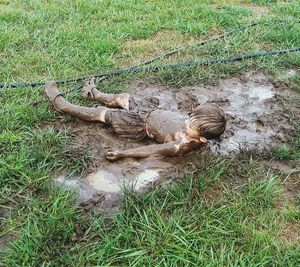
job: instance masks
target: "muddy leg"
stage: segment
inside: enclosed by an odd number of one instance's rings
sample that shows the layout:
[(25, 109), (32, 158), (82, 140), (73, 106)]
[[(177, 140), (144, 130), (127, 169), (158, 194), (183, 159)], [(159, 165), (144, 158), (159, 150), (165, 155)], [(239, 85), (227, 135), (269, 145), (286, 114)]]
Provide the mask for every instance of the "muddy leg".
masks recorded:
[(98, 90), (97, 89), (95, 83), (95, 77), (90, 77), (92, 78), (87, 79), (81, 91), (81, 96), (84, 98), (98, 101), (99, 102), (104, 104), (109, 107), (115, 108), (119, 108), (129, 110), (129, 101), (130, 95), (125, 93), (121, 94), (109, 94), (103, 93)]
[(56, 83), (53, 81), (51, 81), (46, 83), (45, 90), (45, 94), (50, 103), (58, 110), (69, 114), (74, 115), (73, 116), (85, 121), (96, 121), (105, 122), (105, 114), (108, 109), (109, 108), (102, 107), (92, 108), (88, 107), (84, 107), (77, 105), (72, 104), (65, 100), (59, 91), (58, 91)]

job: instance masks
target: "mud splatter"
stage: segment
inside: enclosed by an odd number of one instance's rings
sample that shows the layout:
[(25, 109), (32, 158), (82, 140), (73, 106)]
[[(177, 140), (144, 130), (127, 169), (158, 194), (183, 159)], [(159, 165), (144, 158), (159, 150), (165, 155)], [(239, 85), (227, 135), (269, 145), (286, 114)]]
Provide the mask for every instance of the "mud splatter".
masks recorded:
[[(269, 150), (275, 145), (284, 141), (293, 132), (293, 127), (289, 124), (284, 105), (278, 100), (282, 96), (294, 96), (287, 87), (283, 87), (265, 74), (250, 71), (242, 75), (220, 81), (217, 86), (173, 88), (150, 84), (142, 81), (133, 81), (129, 86), (128, 92), (136, 96), (144, 97), (148, 95), (158, 97), (161, 109), (176, 111), (183, 114), (191, 110), (192, 105), (196, 103), (204, 104), (206, 103), (218, 105), (225, 111), (228, 120), (227, 128), (220, 141), (211, 141), (203, 150), (210, 149), (214, 154), (233, 155), (238, 154), (241, 149), (254, 149), (259, 152)], [(182, 157), (170, 158), (163, 158), (153, 157), (141, 160), (125, 159), (112, 163), (105, 160), (104, 156), (106, 149), (129, 148), (143, 145), (152, 144), (151, 140), (143, 142), (135, 142), (121, 139), (114, 135), (109, 128), (99, 124), (95, 124), (71, 121), (66, 124), (60, 123), (76, 134), (72, 143), (76, 147), (89, 147), (94, 160), (83, 177), (74, 177), (70, 179), (60, 176), (56, 179), (58, 183), (77, 191), (79, 195), (79, 202), (84, 203), (91, 201), (94, 205), (106, 209), (115, 209), (117, 205), (122, 187), (132, 187), (136, 190), (141, 190), (170, 177), (176, 177), (180, 173), (193, 169), (192, 164), (198, 156), (200, 151)]]

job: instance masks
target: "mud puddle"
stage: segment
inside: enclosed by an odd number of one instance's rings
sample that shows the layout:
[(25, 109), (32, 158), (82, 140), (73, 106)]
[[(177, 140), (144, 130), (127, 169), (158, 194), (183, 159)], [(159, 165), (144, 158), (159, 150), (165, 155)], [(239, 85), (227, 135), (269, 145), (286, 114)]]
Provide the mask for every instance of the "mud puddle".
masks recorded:
[(124, 159), (117, 162), (108, 162), (103, 158), (99, 161), (99, 165), (93, 167), (89, 174), (87, 173), (82, 176), (76, 176), (60, 175), (55, 180), (58, 184), (77, 193), (78, 197), (78, 203), (89, 209), (94, 211), (101, 210), (107, 212), (111, 212), (118, 209), (120, 197), (124, 189), (125, 190), (132, 190), (141, 192), (171, 179), (179, 177), (179, 167), (183, 173), (187, 167), (191, 168), (190, 161), (194, 161), (198, 153), (185, 156), (184, 157), (164, 159), (164, 158), (153, 157), (142, 160), (128, 159)]
[(197, 102), (201, 104), (214, 104), (220, 106), (225, 111), (227, 118), (227, 128), (222, 137), (222, 142), (211, 141), (209, 147), (214, 153), (223, 155), (239, 153), (240, 149), (255, 149), (262, 151), (269, 148), (270, 144), (278, 143), (285, 140), (285, 134), (293, 130), (288, 121), (284, 113), (284, 108), (278, 100), (278, 96), (289, 96), (290, 92), (285, 88), (275, 88), (271, 78), (261, 73), (249, 72), (241, 76), (223, 80), (220, 81), (218, 86), (197, 87), (184, 87), (179, 89), (167, 88), (139, 83), (132, 85), (131, 93), (141, 96), (151, 94), (159, 98), (163, 109), (170, 109), (184, 113), (189, 111), (193, 103)]
[[(128, 92), (136, 96), (156, 96), (160, 101), (160, 108), (179, 112), (185, 114), (190, 111), (193, 103), (207, 104), (214, 104), (223, 108), (227, 117), (227, 128), (220, 141), (211, 141), (204, 149), (217, 154), (232, 155), (239, 153), (241, 149), (254, 149), (258, 151), (270, 150), (272, 146), (284, 141), (294, 129), (289, 123), (284, 105), (278, 99), (282, 96), (292, 95), (288, 88), (279, 86), (269, 76), (251, 71), (237, 77), (221, 80), (217, 86), (173, 88), (153, 85), (140, 81), (134, 81), (129, 86)], [(73, 144), (78, 147), (84, 146), (89, 148), (95, 159), (83, 177), (73, 177), (59, 176), (56, 181), (68, 188), (77, 190), (80, 202), (94, 201), (99, 204), (101, 208), (112, 209), (111, 205), (117, 205), (121, 190), (126, 186), (140, 191), (154, 184), (170, 177), (176, 177), (186, 171), (190, 171), (192, 162), (195, 161), (200, 152), (191, 153), (182, 157), (172, 158), (150, 158), (142, 160), (126, 159), (116, 162), (108, 162), (104, 157), (105, 152), (109, 149), (127, 148), (150, 144), (152, 141), (136, 142), (121, 139), (114, 135), (111, 130), (103, 125), (71, 121), (69, 125), (69, 129), (76, 133)], [(64, 127), (68, 127), (64, 122)]]

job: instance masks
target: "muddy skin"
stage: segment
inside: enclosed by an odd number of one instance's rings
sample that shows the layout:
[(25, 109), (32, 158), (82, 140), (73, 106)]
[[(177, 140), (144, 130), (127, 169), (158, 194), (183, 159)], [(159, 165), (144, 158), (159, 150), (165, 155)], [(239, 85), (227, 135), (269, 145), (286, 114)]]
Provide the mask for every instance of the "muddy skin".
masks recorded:
[[(143, 158), (151, 156), (175, 156), (187, 153), (199, 147), (202, 141), (207, 141), (204, 137), (200, 138), (198, 132), (191, 130), (186, 122), (189, 118), (173, 111), (165, 111), (157, 109), (149, 109), (150, 103), (142, 106), (135, 105), (133, 110), (111, 109), (103, 107), (91, 108), (74, 105), (65, 100), (57, 88), (56, 83), (52, 81), (46, 83), (45, 90), (45, 95), (53, 106), (58, 110), (85, 121), (99, 121), (111, 125), (115, 132), (120, 136), (126, 137), (141, 138), (148, 136), (160, 144), (142, 147), (126, 150), (113, 150), (107, 152), (106, 158), (113, 161), (128, 157), (135, 158)], [(147, 102), (146, 98), (142, 99), (135, 98), (127, 94), (123, 95), (105, 94), (97, 90), (93, 79), (89, 79), (85, 84), (82, 90), (82, 95), (88, 98), (96, 99), (104, 104), (112, 106), (124, 107), (129, 109), (133, 106), (131, 102), (135, 103), (139, 103)], [(156, 101), (149, 101), (152, 103)]]
[(222, 107), (226, 114), (227, 120), (227, 127), (220, 141), (209, 141), (208, 145), (184, 156), (168, 158), (154, 157), (139, 160), (135, 159), (122, 159), (116, 162), (109, 162), (105, 160), (105, 150), (110, 149), (114, 150), (121, 147), (126, 149), (137, 148), (141, 146), (155, 144), (150, 139), (142, 142), (120, 138), (113, 133), (112, 129), (102, 124), (70, 120), (50, 122), (48, 127), (63, 128), (74, 134), (74, 138), (67, 149), (75, 152), (83, 147), (88, 147), (92, 159), (86, 172), (80, 177), (69, 177), (61, 175), (57, 182), (78, 192), (78, 200), (87, 210), (112, 212), (118, 210), (120, 191), (124, 184), (131, 185), (137, 184), (136, 190), (142, 191), (180, 176), (193, 170), (193, 164), (202, 153), (207, 153), (209, 149), (216, 154), (237, 156), (241, 149), (257, 150), (257, 153), (268, 151), (273, 147), (285, 142), (293, 132), (294, 128), (289, 122), (286, 111), (292, 111), (294, 115), (300, 114), (299, 109), (291, 110), (291, 105), (285, 106), (279, 99), (283, 97), (300, 98), (294, 92), (265, 74), (250, 71), (242, 75), (219, 81), (218, 86), (171, 88), (158, 85), (154, 85), (139, 81), (133, 81), (128, 87), (128, 93), (139, 98), (149, 95), (155, 96), (159, 101), (160, 109), (175, 111), (183, 116), (191, 110), (191, 106), (196, 102), (203, 104), (215, 104)]
[(58, 90), (56, 83), (54, 81), (50, 81), (46, 83), (45, 88), (45, 95), (48, 100), (53, 107), (59, 111), (70, 114), (71, 115), (84, 121), (99, 122), (105, 122), (104, 118), (107, 108), (102, 107), (94, 108), (89, 108), (76, 105), (74, 105), (65, 100), (62, 95)]
[(97, 101), (104, 104), (108, 107), (113, 108), (119, 108), (128, 110), (130, 109), (129, 105), (129, 101), (130, 95), (125, 93), (126, 94), (116, 94), (118, 95), (113, 94), (109, 94), (103, 93), (97, 90), (95, 83), (95, 77), (90, 77), (90, 78), (86, 80), (80, 94), (82, 98), (93, 100)]

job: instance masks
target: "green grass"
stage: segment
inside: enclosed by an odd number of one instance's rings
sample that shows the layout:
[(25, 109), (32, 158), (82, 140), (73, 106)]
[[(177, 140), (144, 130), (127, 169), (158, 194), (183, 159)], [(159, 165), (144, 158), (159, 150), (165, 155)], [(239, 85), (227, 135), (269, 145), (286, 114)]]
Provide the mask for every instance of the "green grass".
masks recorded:
[[(295, 233), (285, 234), (289, 226), (300, 227), (300, 201), (295, 203), (285, 198), (284, 184), (289, 182), (282, 174), (269, 171), (261, 162), (262, 156), (246, 153), (235, 159), (204, 156), (197, 161), (198, 171), (193, 174), (183, 174), (176, 186), (158, 189), (143, 195), (127, 191), (120, 212), (114, 216), (89, 214), (77, 205), (73, 194), (53, 185), (50, 180), (55, 171), (81, 172), (85, 170), (90, 161), (88, 151), (64, 149), (73, 142), (70, 132), (44, 127), (44, 123), (58, 117), (49, 111), (42, 94), (42, 88), (17, 88), (0, 90), (0, 241), (7, 236), (13, 240), (0, 255), (0, 265), (9, 266), (174, 266), (296, 266), (300, 264), (300, 248), (296, 241)], [(214, 0), (192, 1), (98, 1), (69, 0), (61, 1), (14, 0), (0, 1), (0, 82), (28, 81), (69, 78), (136, 64), (168, 50), (190, 44), (190, 48), (170, 57), (159, 60), (156, 64), (223, 57), (264, 50), (300, 46), (299, 1), (224, 1), (219, 5)], [(299, 72), (300, 60), (299, 52), (288, 55), (255, 60), (234, 64), (219, 64), (211, 66), (116, 77), (103, 81), (103, 90), (109, 92), (121, 92), (129, 80), (139, 77), (164, 84), (176, 86), (215, 83), (221, 78), (243, 72), (247, 67), (278, 75), (291, 68)], [(299, 161), (299, 133), (285, 145), (273, 151), (269, 156), (288, 163)], [(200, 47), (196, 43), (212, 35), (235, 29), (235, 33)], [(269, 13), (260, 17), (252, 10), (238, 3), (253, 3), (268, 8)], [(292, 78), (282, 79), (297, 91), (300, 85), (299, 73)], [(258, 21), (262, 21), (259, 25), (243, 30), (237, 30), (239, 26)], [(76, 91), (67, 92), (67, 97), (76, 102)], [(289, 114), (292, 121), (297, 125), (296, 116)], [(78, 84), (72, 84), (70, 88), (78, 88)], [(288, 105), (292, 100), (284, 100)]]
[[(75, 209), (70, 203), (72, 197), (67, 193), (52, 191), (50, 197), (33, 200), (27, 213), (23, 227), (26, 229), (10, 247), (6, 254), (6, 263), (11, 266), (44, 264), (54, 266), (101, 266), (105, 265), (138, 266), (169, 265), (216, 266), (267, 266), (271, 265), (292, 266), (299, 264), (299, 248), (294, 244), (287, 244), (280, 238), (280, 234), (286, 223), (292, 220), (286, 216), (287, 211), (274, 209), (281, 193), (278, 179), (268, 174), (255, 161), (251, 160), (242, 165), (241, 173), (248, 174), (249, 180), (245, 179), (234, 187), (228, 185), (242, 178), (233, 174), (242, 159), (224, 161), (205, 157), (198, 161), (200, 171), (193, 176), (184, 176), (174, 188), (158, 189), (144, 195), (128, 192), (124, 198), (123, 206), (119, 214), (112, 218), (107, 218), (100, 216), (89, 216)], [(211, 163), (206, 170), (203, 166), (208, 159)], [(256, 177), (265, 177), (258, 182)], [(207, 192), (211, 192), (212, 197), (208, 197)]]

